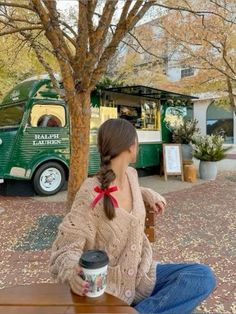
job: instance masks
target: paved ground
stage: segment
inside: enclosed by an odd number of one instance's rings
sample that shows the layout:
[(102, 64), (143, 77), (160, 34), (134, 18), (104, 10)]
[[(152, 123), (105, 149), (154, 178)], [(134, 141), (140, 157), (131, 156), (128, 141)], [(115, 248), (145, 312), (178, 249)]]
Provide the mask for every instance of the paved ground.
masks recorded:
[[(219, 174), (217, 181), (211, 182), (199, 181), (195, 184), (181, 182), (178, 177), (169, 179), (165, 182), (157, 176), (141, 178), (140, 183), (144, 186), (148, 186), (162, 193), (168, 201), (168, 206), (164, 215), (158, 219), (156, 230), (157, 242), (153, 245), (154, 257), (158, 260), (165, 262), (175, 262), (192, 261), (210, 264), (216, 273), (218, 284), (217, 288), (211, 297), (198, 308), (197, 313), (236, 313), (235, 293), (236, 289), (235, 271), (236, 253), (235, 233), (236, 219), (235, 215), (236, 209), (236, 172)], [(66, 193), (64, 192), (59, 195), (50, 198), (0, 197), (0, 236), (1, 240), (0, 247), (0, 288), (21, 284), (28, 284), (38, 282), (51, 282), (50, 276), (48, 272), (48, 263), (50, 252), (50, 246), (56, 234), (57, 225), (61, 220), (66, 211), (65, 202)]]

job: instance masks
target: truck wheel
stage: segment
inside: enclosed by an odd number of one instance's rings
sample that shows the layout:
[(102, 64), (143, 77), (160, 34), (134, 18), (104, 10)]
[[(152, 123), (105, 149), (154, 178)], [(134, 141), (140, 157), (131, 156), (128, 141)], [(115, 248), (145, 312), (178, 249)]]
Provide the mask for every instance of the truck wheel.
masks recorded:
[(48, 163), (41, 165), (37, 170), (34, 176), (33, 181), (34, 188), (36, 193), (40, 195), (53, 195), (60, 191), (64, 184), (66, 179), (65, 172), (64, 168), (59, 164), (55, 162), (48, 162)]

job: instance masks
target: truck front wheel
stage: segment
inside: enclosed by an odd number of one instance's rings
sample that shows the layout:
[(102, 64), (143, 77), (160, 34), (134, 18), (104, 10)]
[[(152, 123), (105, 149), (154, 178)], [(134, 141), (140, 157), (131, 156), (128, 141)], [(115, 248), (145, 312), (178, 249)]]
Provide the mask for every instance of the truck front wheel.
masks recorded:
[(33, 179), (33, 183), (34, 187), (36, 193), (40, 195), (53, 195), (60, 191), (64, 184), (66, 179), (65, 172), (64, 168), (59, 164), (55, 162), (49, 162), (47, 163), (42, 165), (37, 169)]

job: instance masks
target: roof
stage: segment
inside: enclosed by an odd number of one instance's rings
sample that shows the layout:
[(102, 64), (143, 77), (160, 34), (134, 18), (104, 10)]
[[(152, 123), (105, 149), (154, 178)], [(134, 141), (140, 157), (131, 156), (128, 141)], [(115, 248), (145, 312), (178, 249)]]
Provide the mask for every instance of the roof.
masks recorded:
[(10, 105), (11, 104), (25, 101), (32, 97), (43, 98), (56, 98), (58, 99), (59, 97), (56, 91), (54, 91), (53, 87), (50, 80), (41, 78), (42, 79), (36, 79), (36, 77), (25, 80), (18, 84), (12, 89), (7, 93), (3, 99), (2, 103), (0, 103), (0, 106)]
[[(196, 93), (195, 96), (197, 96), (199, 102), (200, 101), (213, 100), (218, 99), (222, 97), (228, 97), (228, 92), (226, 91), (212, 91), (208, 92)], [(236, 95), (236, 89), (233, 89), (233, 94)]]
[(140, 85), (136, 85), (132, 86), (123, 86), (117, 87), (105, 88), (104, 91), (108, 91), (113, 92), (126, 94), (135, 96), (146, 97), (156, 99), (167, 99), (167, 98), (171, 99), (175, 99), (175, 98), (188, 100), (193, 99), (198, 99), (198, 97), (173, 92), (159, 89), (151, 87)]
[(8, 105), (13, 103), (17, 103), (23, 101), (24, 101), (30, 97), (32, 97), (32, 93), (35, 89), (39, 83), (39, 81), (41, 85), (41, 81), (35, 80), (30, 80), (26, 81), (21, 82), (13, 87), (5, 96), (3, 99), (2, 103), (0, 104), (1, 106)]

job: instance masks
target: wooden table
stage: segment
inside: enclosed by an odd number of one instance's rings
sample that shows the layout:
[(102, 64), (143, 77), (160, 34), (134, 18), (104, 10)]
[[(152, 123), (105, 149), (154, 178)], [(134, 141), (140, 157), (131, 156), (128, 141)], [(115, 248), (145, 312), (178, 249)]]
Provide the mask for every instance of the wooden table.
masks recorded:
[(0, 314), (60, 314), (93, 313), (104, 313), (137, 314), (137, 311), (121, 300), (113, 296), (106, 293), (100, 297), (94, 298), (84, 297), (78, 296), (72, 293), (68, 285), (56, 284), (49, 284), (38, 284), (18, 286), (7, 288), (0, 290)]

